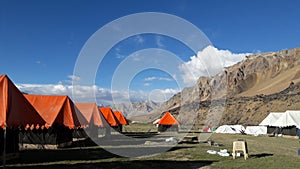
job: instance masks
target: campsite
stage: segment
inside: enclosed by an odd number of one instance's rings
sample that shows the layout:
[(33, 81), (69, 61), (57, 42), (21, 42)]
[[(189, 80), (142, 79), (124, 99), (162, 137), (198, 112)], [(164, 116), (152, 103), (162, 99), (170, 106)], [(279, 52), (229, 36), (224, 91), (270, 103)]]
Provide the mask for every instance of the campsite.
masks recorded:
[(285, 1), (228, 1), (220, 0), (208, 1), (190, 0), (158, 1), (139, 0), (131, 1), (122, 0), (104, 1), (94, 0), (84, 1), (78, 0), (72, 1), (0, 0), (0, 169), (181, 169), (291, 169), (300, 168), (300, 48), (299, 44), (300, 26), (300, 1), (295, 0)]
[[(26, 112), (28, 118), (22, 118), (22, 114), (12, 114), (20, 111), (11, 108), (7, 113), (2, 111), (1, 126), (2, 164), (9, 168), (65, 168), (149, 168), (158, 167), (167, 168), (199, 168), (203, 167), (216, 168), (255, 168), (259, 167), (266, 168), (293, 168), (300, 164), (298, 154), (299, 140), (294, 131), (300, 126), (295, 117), (300, 113), (296, 111), (287, 111), (283, 113), (271, 113), (259, 124), (262, 126), (249, 126), (248, 129), (241, 125), (224, 125), (217, 127), (215, 131), (209, 131), (211, 127), (206, 127), (205, 132), (194, 131), (180, 132), (180, 122), (169, 112), (163, 113), (160, 119), (153, 124), (129, 123), (121, 112), (112, 110), (108, 107), (99, 107), (95, 104), (74, 103), (66, 96), (47, 96), (22, 94), (6, 75), (1, 75), (0, 82), (6, 97), (0, 97), (4, 107), (14, 104), (13, 100), (18, 100), (20, 106), (28, 106), (20, 112)], [(232, 158), (232, 142), (240, 139), (246, 140), (248, 147), (249, 158), (245, 161), (242, 157)], [(228, 155), (223, 156), (207, 152), (222, 152)], [(186, 138), (196, 138), (194, 142), (182, 141)], [(290, 135), (290, 137), (283, 137), (278, 135)], [(99, 138), (99, 131), (103, 132)], [(13, 117), (21, 117), (16, 119)]]
[[(151, 168), (155, 167), (170, 168), (253, 168), (261, 167), (266, 168), (293, 168), (299, 164), (299, 137), (298, 131), (300, 124), (299, 120), (300, 111), (290, 110), (283, 112), (271, 112), (256, 126), (231, 125), (209, 126), (194, 126), (188, 131), (182, 129), (187, 127), (168, 111), (162, 113), (158, 119), (150, 123), (134, 123), (125, 118), (121, 111), (113, 110), (109, 107), (101, 107), (94, 103), (75, 103), (67, 96), (34, 95), (21, 93), (7, 75), (0, 75), (0, 82), (3, 93), (1, 99), (2, 107), (7, 107), (7, 111), (1, 111), (1, 139), (2, 163), (3, 167), (12, 168), (63, 168)], [(241, 140), (247, 144), (246, 151), (233, 154), (233, 142)], [(194, 130), (201, 127), (203, 130)]]
[[(298, 155), (297, 154), (299, 144), (297, 139), (279, 137), (254, 136), (242, 135), (220, 134), (214, 134), (211, 138), (217, 142), (224, 144), (219, 147), (212, 147), (206, 143), (196, 144), (180, 144), (168, 151), (160, 154), (135, 158), (131, 158), (121, 157), (111, 153), (100, 147), (77, 148), (54, 150), (37, 150), (25, 151), (20, 154), (21, 159), (13, 163), (7, 164), (8, 168), (70, 168), (74, 169), (85, 168), (117, 168), (115, 169), (128, 168), (180, 168), (184, 169), (193, 168), (254, 168), (267, 168), (274, 169), (288, 168), (292, 169), (300, 164)], [(230, 157), (220, 157), (222, 156), (208, 154), (206, 151), (211, 149), (212, 150), (220, 151), (220, 149), (227, 149), (231, 151), (233, 141), (241, 138), (246, 139), (248, 142), (250, 158), (246, 160), (242, 158), (238, 158), (234, 160)]]

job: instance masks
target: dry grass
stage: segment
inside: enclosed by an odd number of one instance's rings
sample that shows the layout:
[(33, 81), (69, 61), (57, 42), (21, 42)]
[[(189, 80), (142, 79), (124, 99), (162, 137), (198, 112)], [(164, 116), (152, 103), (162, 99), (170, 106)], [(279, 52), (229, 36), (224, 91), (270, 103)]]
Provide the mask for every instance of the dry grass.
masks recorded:
[(261, 94), (269, 95), (270, 94), (276, 93), (285, 89), (289, 86), (292, 81), (296, 83), (300, 82), (300, 78), (299, 73), (300, 67), (298, 64), (297, 66), (282, 72), (279, 74), (275, 76), (273, 70), (271, 69), (263, 73), (263, 76), (261, 76), (261, 73), (257, 73), (257, 81), (256, 81), (254, 86), (247, 90), (237, 95), (240, 96), (253, 96)]
[[(219, 134), (208, 135), (209, 137), (223, 146), (217, 147), (210, 147), (207, 143), (193, 144), (180, 144), (166, 152), (154, 155), (135, 158), (124, 158), (111, 153), (100, 147), (77, 148), (46, 151), (37, 150), (35, 151), (27, 151), (21, 152), (20, 159), (11, 162), (8, 166), (10, 168), (54, 168), (58, 169), (77, 168), (113, 168), (117, 169), (126, 168), (144, 168), (148, 169), (159, 168), (180, 168), (184, 169), (193, 168), (198, 168), (202, 167), (207, 168), (262, 168), (267, 169), (297, 168), (300, 164), (300, 159), (297, 152), (299, 147), (299, 140), (294, 138), (287, 138), (277, 137), (237, 135)], [(242, 157), (234, 160), (230, 157), (223, 157), (216, 155), (210, 155), (205, 152), (210, 149), (218, 151), (221, 149), (226, 149), (231, 153), (232, 146), (232, 142), (238, 139), (246, 139), (248, 146), (250, 157), (248, 160), (244, 160)], [(205, 134), (193, 133), (189, 135), (194, 135), (200, 137), (206, 137)], [(122, 148), (117, 146), (115, 149)]]
[(157, 132), (157, 127), (156, 129), (155, 125), (150, 124), (136, 123), (132, 124), (132, 123), (129, 125), (123, 126), (123, 131), (126, 132)]

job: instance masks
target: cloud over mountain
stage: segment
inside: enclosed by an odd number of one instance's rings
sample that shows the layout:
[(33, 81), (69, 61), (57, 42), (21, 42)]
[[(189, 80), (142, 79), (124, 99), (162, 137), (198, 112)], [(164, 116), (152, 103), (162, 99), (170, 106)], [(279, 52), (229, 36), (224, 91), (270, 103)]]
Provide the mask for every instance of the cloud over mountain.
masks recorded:
[(191, 56), (189, 61), (186, 62), (179, 66), (179, 68), (182, 73), (183, 79), (185, 84), (190, 85), (194, 85), (198, 78), (202, 76), (212, 76), (218, 73), (225, 67), (231, 66), (232, 65), (243, 60), (246, 56), (251, 54), (249, 53), (232, 53), (232, 52), (228, 50), (224, 50), (216, 49), (218, 48), (212, 46), (208, 46), (203, 50), (198, 52), (196, 56)]

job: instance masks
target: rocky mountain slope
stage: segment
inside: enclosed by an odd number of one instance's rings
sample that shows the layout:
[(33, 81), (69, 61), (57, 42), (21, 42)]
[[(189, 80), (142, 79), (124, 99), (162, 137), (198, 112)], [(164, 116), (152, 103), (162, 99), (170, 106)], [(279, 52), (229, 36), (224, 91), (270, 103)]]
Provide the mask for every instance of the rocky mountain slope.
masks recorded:
[(242, 61), (230, 67), (225, 68), (222, 72), (212, 77), (200, 77), (194, 87), (186, 88), (181, 92), (175, 95), (169, 100), (161, 105), (158, 109), (153, 110), (151, 115), (136, 117), (136, 119), (150, 121), (158, 118), (163, 111), (170, 111), (178, 115), (178, 119), (185, 123), (195, 123), (206, 125), (233, 124), (256, 125), (270, 112), (283, 111), (290, 109), (300, 109), (300, 96), (298, 96), (300, 91), (300, 48), (259, 54), (249, 55)]
[(110, 106), (113, 110), (117, 110), (122, 112), (127, 118), (132, 118), (130, 117), (136, 116), (147, 115), (147, 114), (155, 109), (157, 109), (160, 105), (160, 103), (156, 103), (151, 101), (147, 101), (143, 102), (139, 102), (125, 103), (115, 104)]

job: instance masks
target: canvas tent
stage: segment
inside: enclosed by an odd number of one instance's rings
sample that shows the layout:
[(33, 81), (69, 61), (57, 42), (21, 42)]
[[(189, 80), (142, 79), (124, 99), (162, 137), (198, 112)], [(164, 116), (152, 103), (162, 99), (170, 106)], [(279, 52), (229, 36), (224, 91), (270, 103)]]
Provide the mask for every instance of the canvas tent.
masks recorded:
[(270, 126), (274, 124), (284, 113), (285, 112), (271, 112), (259, 125), (262, 126)]
[(100, 107), (99, 109), (102, 114), (106, 120), (109, 124), (109, 125), (113, 127), (117, 127), (119, 123), (116, 116), (114, 114), (112, 110), (110, 109), (112, 108), (106, 107)]
[(257, 136), (259, 135), (263, 135), (267, 134), (267, 127), (265, 126), (247, 126), (245, 130), (245, 133), (249, 135), (253, 135)]
[[(0, 98), (0, 149), (2, 154), (4, 150), (8, 153), (12, 153), (18, 151), (18, 137), (19, 129), (28, 130), (44, 127), (46, 123), (38, 113), (22, 94), (8, 77), (7, 75), (0, 75), (0, 89), (1, 93)], [(3, 145), (6, 141), (5, 146)]]
[(209, 125), (203, 129), (203, 132), (214, 132), (214, 128), (211, 126)]
[(33, 95), (25, 94), (26, 99), (29, 101), (41, 116), (51, 127), (46, 130), (24, 131), (20, 135), (20, 146), (25, 149), (30, 148), (35, 148), (50, 149), (59, 147), (63, 147), (71, 144), (72, 140), (72, 130), (78, 128), (82, 128), (88, 125), (87, 121), (81, 113), (68, 96), (57, 96), (37, 95)]
[(119, 124), (118, 120), (111, 109), (112, 108), (106, 107), (100, 107), (99, 109), (103, 116), (110, 126), (109, 128), (108, 126), (105, 134), (108, 138), (110, 136), (111, 132), (111, 128), (112, 128), (117, 131), (119, 132), (118, 129)]
[(293, 135), (293, 136), (297, 135), (298, 131), (298, 130), (300, 127), (300, 111), (294, 110), (287, 110), (284, 114), (277, 119), (271, 126), (278, 127), (279, 127), (279, 131), (278, 133), (286, 135)]
[(298, 128), (300, 127), (300, 111), (292, 110), (287, 110), (286, 112), (275, 121), (275, 123), (271, 124), (272, 126), (285, 127), (294, 126)]
[(41, 126), (46, 124), (45, 120), (42, 119), (42, 118), (37, 112), (31, 104), (27, 101), (23, 95), (6, 75), (0, 75), (0, 88), (1, 92), (0, 99), (0, 125), (4, 130), (7, 126), (9, 128), (13, 128), (33, 126), (37, 126), (37, 125)]
[(124, 113), (122, 113), (119, 111), (115, 111), (113, 112), (120, 124), (124, 125), (128, 125), (129, 124), (127, 120), (123, 114)]
[(286, 113), (283, 112), (272, 112), (263, 120), (262, 121), (259, 125), (260, 126), (267, 126), (267, 133), (270, 134), (278, 133), (279, 131), (279, 127), (275, 124), (278, 119), (283, 115)]
[(153, 122), (153, 124), (157, 124), (160, 120), (160, 119), (161, 118), (157, 119)]
[[(100, 128), (109, 127), (109, 125), (106, 121), (102, 114), (100, 112), (96, 103), (75, 103), (76, 106), (80, 111), (83, 115), (85, 119), (86, 119), (88, 123), (88, 127), (85, 129), (74, 130), (73, 137), (86, 137), (91, 136), (89, 137), (97, 138), (98, 136), (98, 129)], [(85, 131), (87, 132), (88, 136), (86, 135)]]
[(115, 111), (113, 112), (119, 123), (118, 127), (118, 131), (121, 132), (122, 132), (122, 126), (124, 125), (128, 125), (129, 124), (127, 120), (124, 116), (122, 112), (118, 111)]
[(245, 130), (245, 128), (241, 125), (221, 125), (223, 126), (219, 126), (215, 131), (215, 133), (222, 133), (226, 134), (224, 133), (231, 134), (243, 134)]
[(102, 114), (99, 110), (97, 105), (94, 103), (77, 103), (75, 104), (80, 111), (83, 115), (84, 117), (87, 121), (89, 125), (93, 125), (99, 127), (104, 127), (108, 126), (108, 124)]
[(166, 112), (161, 119), (157, 122), (158, 126), (158, 131), (162, 132), (167, 131), (178, 131), (178, 127), (179, 123), (171, 114), (170, 112)]

